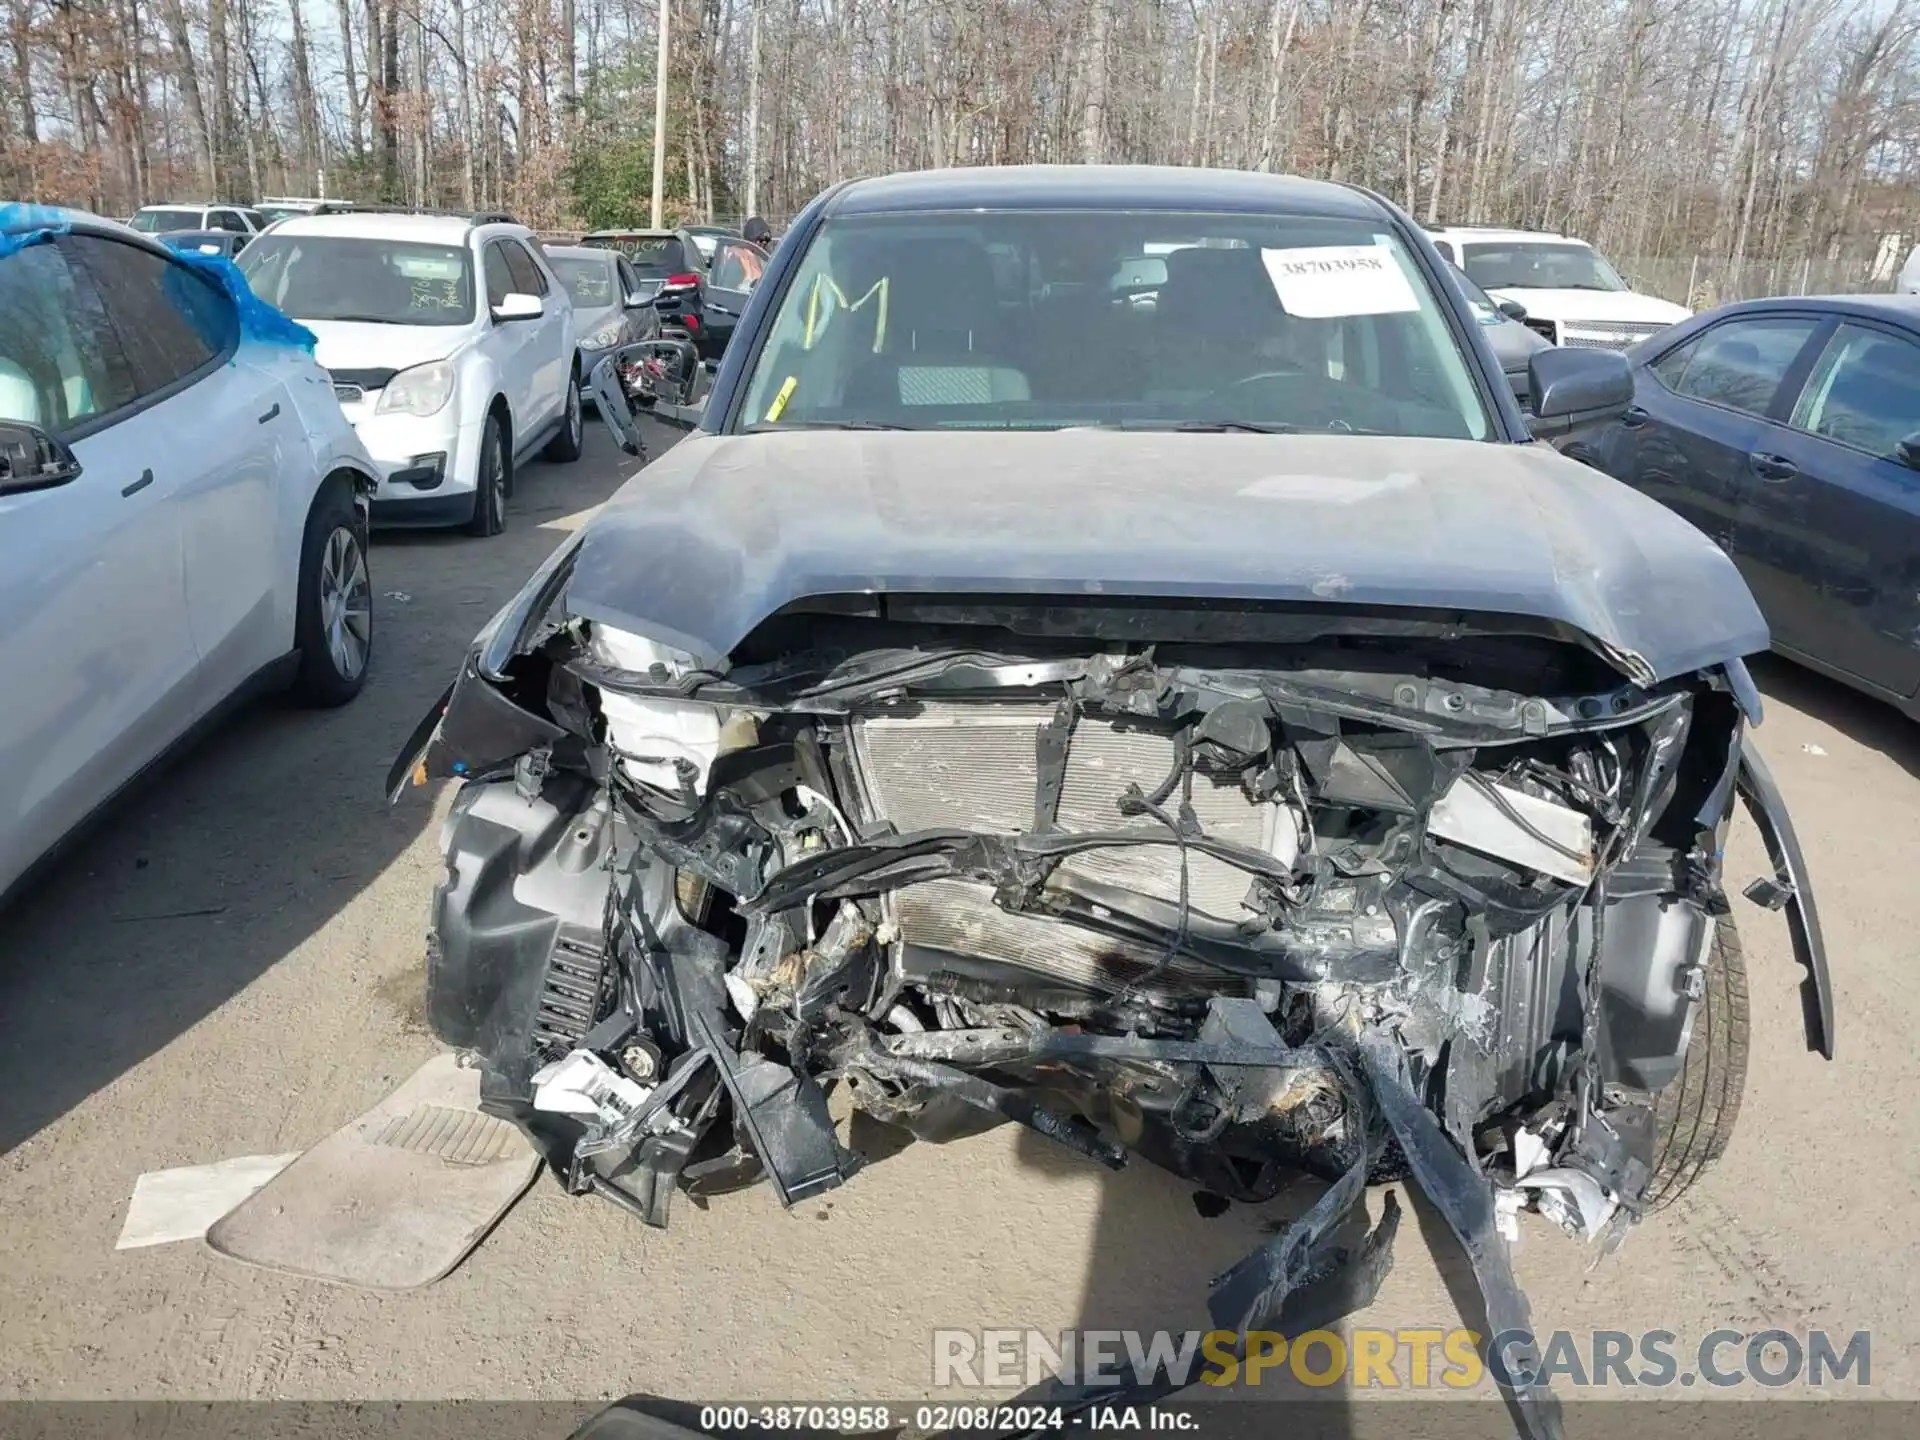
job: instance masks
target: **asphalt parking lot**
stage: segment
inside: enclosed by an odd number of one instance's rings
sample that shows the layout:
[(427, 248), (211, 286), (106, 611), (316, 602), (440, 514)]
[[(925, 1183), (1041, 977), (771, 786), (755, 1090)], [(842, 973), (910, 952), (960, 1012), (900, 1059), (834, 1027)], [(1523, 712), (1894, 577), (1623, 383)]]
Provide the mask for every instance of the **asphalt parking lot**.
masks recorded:
[[(384, 803), (384, 769), (479, 625), (629, 467), (596, 424), (579, 465), (529, 467), (498, 540), (429, 533), (377, 539), (374, 552), (377, 647), (371, 684), (355, 705), (320, 715), (262, 705), (240, 715), (121, 806), (0, 920), (0, 1392), (10, 1397), (589, 1398), (638, 1390), (685, 1397), (907, 1398), (928, 1391), (934, 1328), (1202, 1325), (1207, 1277), (1260, 1241), (1273, 1216), (1244, 1208), (1203, 1220), (1186, 1185), (1139, 1164), (1114, 1177), (1006, 1128), (951, 1147), (915, 1146), (873, 1165), (843, 1189), (784, 1213), (764, 1188), (698, 1209), (680, 1200), (671, 1230), (652, 1233), (609, 1204), (566, 1196), (545, 1176), (452, 1277), (412, 1294), (371, 1295), (244, 1269), (194, 1244), (113, 1250), (132, 1184), (141, 1171), (310, 1145), (378, 1100), (436, 1048), (420, 1022), (424, 926), (445, 792)], [(1909, 1264), (1920, 1210), (1920, 1000), (1911, 902), (1920, 868), (1920, 728), (1821, 680), (1766, 663), (1767, 721), (1758, 736), (1798, 820), (1825, 918), (1839, 998), (1838, 1061), (1806, 1054), (1785, 922), (1736, 898), (1752, 971), (1753, 1063), (1734, 1147), (1689, 1199), (1634, 1231), (1620, 1254), (1601, 1262), (1531, 1218), (1515, 1261), (1539, 1329), (1872, 1331), (1872, 1394), (1920, 1398), (1920, 1290)], [(1418, 1209), (1401, 1231), (1397, 1266), (1366, 1324), (1445, 1327), (1458, 1323), (1463, 1262)], [(1743, 822), (1728, 863), (1736, 885), (1761, 872), (1757, 837)]]

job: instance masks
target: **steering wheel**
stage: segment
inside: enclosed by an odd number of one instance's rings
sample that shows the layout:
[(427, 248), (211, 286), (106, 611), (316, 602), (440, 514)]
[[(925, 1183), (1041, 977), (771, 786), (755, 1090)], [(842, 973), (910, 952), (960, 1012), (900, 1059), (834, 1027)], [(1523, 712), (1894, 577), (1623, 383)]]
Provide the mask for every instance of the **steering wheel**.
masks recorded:
[[(1303, 368), (1265, 371), (1247, 376), (1213, 392), (1228, 412), (1258, 418), (1265, 414), (1280, 419), (1299, 416), (1305, 420), (1304, 428), (1337, 428), (1360, 423), (1354, 408), (1355, 388)], [(1251, 410), (1245, 403), (1245, 393), (1264, 386), (1271, 392), (1266, 403)]]

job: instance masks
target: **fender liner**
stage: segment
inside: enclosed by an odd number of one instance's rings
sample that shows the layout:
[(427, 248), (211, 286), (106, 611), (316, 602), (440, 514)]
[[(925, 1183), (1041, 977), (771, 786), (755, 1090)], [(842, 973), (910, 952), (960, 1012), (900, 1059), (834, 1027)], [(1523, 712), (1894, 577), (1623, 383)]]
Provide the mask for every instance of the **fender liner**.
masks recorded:
[(1796, 957), (1807, 973), (1800, 987), (1807, 1048), (1831, 1060), (1834, 1056), (1834, 1005), (1826, 949), (1804, 856), (1775, 779), (1748, 737), (1742, 738), (1736, 784), (1738, 793), (1761, 832), (1774, 872), (1772, 879), (1758, 879), (1744, 891), (1748, 898), (1771, 909), (1785, 909)]

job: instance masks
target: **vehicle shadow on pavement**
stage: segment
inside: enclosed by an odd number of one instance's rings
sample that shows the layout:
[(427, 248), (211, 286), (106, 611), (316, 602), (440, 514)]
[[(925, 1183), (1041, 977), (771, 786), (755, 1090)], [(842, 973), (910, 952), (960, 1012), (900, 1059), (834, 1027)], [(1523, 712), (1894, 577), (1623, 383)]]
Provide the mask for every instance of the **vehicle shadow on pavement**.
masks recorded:
[[(1139, 1331), (1138, 1345), (1150, 1347), (1157, 1331), (1168, 1331), (1177, 1347), (1187, 1333), (1213, 1330), (1206, 1305), (1213, 1278), (1268, 1242), (1311, 1207), (1328, 1187), (1312, 1177), (1298, 1177), (1265, 1205), (1230, 1204), (1193, 1183), (1134, 1156), (1123, 1170), (1104, 1176), (1075, 1324), (1080, 1331)], [(1345, 1379), (1323, 1388), (1301, 1385), (1282, 1363), (1265, 1369), (1257, 1386), (1240, 1383), (1222, 1388), (1196, 1382), (1176, 1396), (1176, 1403), (1312, 1400), (1312, 1434), (1332, 1438), (1345, 1433)], [(1049, 1174), (1083, 1173), (1091, 1163), (1030, 1132), (1022, 1132), (1015, 1152), (1021, 1164)], [(1378, 1219), (1384, 1191), (1375, 1188), (1339, 1232), (1354, 1242)], [(1108, 1348), (1124, 1366), (1130, 1351), (1124, 1338)], [(1324, 1348), (1312, 1352), (1313, 1367), (1323, 1371), (1331, 1358)], [(1196, 1352), (1193, 1379), (1210, 1369), (1204, 1352)]]
[[(1134, 1156), (1124, 1170), (1105, 1176), (1075, 1321), (1078, 1330), (1138, 1330), (1140, 1345), (1151, 1345), (1154, 1331), (1170, 1331), (1176, 1344), (1184, 1332), (1214, 1329), (1206, 1304), (1212, 1279), (1268, 1241), (1308, 1210), (1327, 1188), (1323, 1182), (1303, 1175), (1263, 1206), (1228, 1205), (1189, 1182)], [(1287, 1401), (1295, 1406), (1281, 1417), (1309, 1422), (1316, 1438), (1356, 1433), (1361, 1419), (1354, 1409), (1363, 1399), (1352, 1388), (1351, 1351), (1330, 1378), (1335, 1357), (1322, 1340), (1308, 1346), (1304, 1382), (1287, 1355), (1263, 1368), (1257, 1382), (1218, 1387), (1194, 1383), (1176, 1397), (1177, 1403)], [(1404, 1180), (1368, 1187), (1363, 1202), (1338, 1229), (1342, 1244), (1355, 1244), (1379, 1222), (1389, 1189), (1396, 1194), (1404, 1214), (1396, 1248), (1428, 1251), (1458, 1320), (1447, 1320), (1484, 1335), (1488, 1329), (1485, 1304), (1466, 1252), (1446, 1222), (1414, 1182)], [(1071, 1176), (1091, 1163), (1030, 1132), (1021, 1133), (1015, 1150), (1020, 1163), (1050, 1176)], [(1351, 1327), (1370, 1324), (1365, 1306), (1329, 1327), (1344, 1337)], [(1486, 1433), (1502, 1433), (1503, 1418), (1475, 1407), (1474, 1419)], [(1110, 1347), (1123, 1361), (1128, 1352), (1123, 1340)], [(1193, 1373), (1197, 1377), (1208, 1369), (1203, 1352)]]
[[(339, 711), (300, 711), (277, 701), (246, 707), (122, 798), (0, 913), (0, 1153), (8, 1152), (197, 1027), (283, 965), (235, 1014), (181, 1042), (189, 1078), (168, 1070), (155, 1101), (134, 1089), (85, 1132), (145, 1164), (211, 1161), (238, 1151), (178, 1155), (182, 1148), (241, 1144), (248, 1086), (265, 1083), (284, 1105), (341, 1041), (386, 1024), (401, 1036), (420, 1029), (428, 901), (441, 869), (428, 832), (439, 804), (420, 791), (389, 808), (382, 790), (390, 760), (453, 675), (464, 647), (573, 525), (553, 522), (602, 502), (634, 468), (602, 434), (590, 433), (587, 457), (572, 466), (528, 466), (500, 537), (479, 541), (454, 532), (375, 537), (371, 558), (375, 598), (375, 654), (367, 688)], [(180, 1119), (204, 1103), (220, 1116)]]
[(1765, 701), (1775, 701), (1805, 713), (1839, 731), (1862, 746), (1880, 752), (1903, 767), (1910, 774), (1920, 779), (1920, 725), (1891, 705), (1772, 654), (1749, 658), (1748, 665)]

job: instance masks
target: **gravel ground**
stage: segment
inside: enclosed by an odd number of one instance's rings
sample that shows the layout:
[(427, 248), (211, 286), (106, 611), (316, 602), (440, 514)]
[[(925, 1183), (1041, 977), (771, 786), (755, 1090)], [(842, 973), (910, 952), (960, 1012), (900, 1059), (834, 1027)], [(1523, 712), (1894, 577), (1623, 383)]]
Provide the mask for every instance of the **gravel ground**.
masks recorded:
[[(0, 920), (0, 1396), (47, 1398), (590, 1398), (639, 1390), (688, 1397), (904, 1398), (928, 1391), (932, 1328), (1200, 1325), (1207, 1277), (1257, 1242), (1273, 1215), (1240, 1208), (1202, 1220), (1185, 1185), (1142, 1164), (1108, 1176), (1007, 1128), (952, 1147), (914, 1146), (788, 1214), (762, 1189), (697, 1210), (682, 1201), (664, 1234), (542, 1178), (463, 1267), (423, 1292), (375, 1296), (249, 1270), (190, 1243), (119, 1253), (112, 1249), (135, 1177), (145, 1170), (304, 1147), (369, 1107), (436, 1048), (419, 1023), (423, 933), (444, 792), (386, 807), (380, 781), (396, 747), (440, 690), (470, 635), (626, 468), (597, 426), (584, 462), (526, 471), (504, 537), (382, 536), (375, 545), (377, 652), (371, 685), (355, 705), (324, 715), (264, 706), (239, 716), (127, 801)], [(1839, 989), (1838, 1062), (1803, 1052), (1793, 963), (1783, 920), (1736, 899), (1752, 972), (1754, 1063), (1732, 1150), (1686, 1202), (1637, 1229), (1619, 1255), (1601, 1262), (1532, 1221), (1515, 1261), (1539, 1330), (1670, 1329), (1690, 1342), (1717, 1328), (1873, 1331), (1872, 1393), (1920, 1397), (1920, 1293), (1910, 1268), (1920, 1192), (1912, 893), (1920, 855), (1920, 729), (1827, 683), (1770, 663), (1758, 671), (1771, 704), (1759, 739), (1795, 812), (1817, 882)], [(1453, 1326), (1463, 1262), (1418, 1211), (1402, 1229), (1396, 1267), (1368, 1324)], [(1738, 884), (1761, 871), (1758, 841), (1743, 824), (1729, 862)]]

